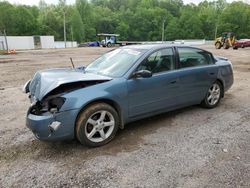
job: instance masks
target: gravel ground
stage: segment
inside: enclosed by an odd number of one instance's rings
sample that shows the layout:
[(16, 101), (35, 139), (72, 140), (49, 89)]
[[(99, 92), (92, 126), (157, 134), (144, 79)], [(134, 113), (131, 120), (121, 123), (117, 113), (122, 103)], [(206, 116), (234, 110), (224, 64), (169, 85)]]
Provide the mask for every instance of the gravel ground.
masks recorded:
[(86, 64), (109, 49), (103, 48), (87, 48), (56, 50), (42, 50), (21, 52), (16, 55), (1, 56), (0, 63), (0, 187), (151, 187), (209, 187), (213, 188), (220, 187), (250, 187), (250, 59), (250, 48), (235, 50), (214, 50), (214, 46), (201, 46), (215, 54), (227, 57), (233, 62), (235, 77), (235, 82), (233, 86), (226, 94), (217, 108), (209, 110), (194, 106), (163, 114), (129, 124), (123, 130), (119, 131), (117, 136), (110, 144), (97, 148), (87, 148), (81, 145), (76, 141), (58, 142), (54, 143), (42, 142), (34, 138), (33, 134), (25, 127), (25, 114), (29, 104), (27, 96), (21, 93), (21, 86), (38, 70), (46, 68), (70, 66), (69, 57), (73, 58), (76, 65)]

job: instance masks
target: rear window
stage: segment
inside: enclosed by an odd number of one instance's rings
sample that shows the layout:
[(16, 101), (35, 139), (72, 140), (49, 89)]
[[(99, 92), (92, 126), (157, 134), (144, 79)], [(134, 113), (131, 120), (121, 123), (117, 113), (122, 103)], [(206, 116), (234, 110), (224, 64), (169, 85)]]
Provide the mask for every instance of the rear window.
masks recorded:
[(200, 49), (180, 47), (178, 48), (179, 56), (180, 68), (193, 67), (198, 66), (202, 66), (207, 65), (215, 63), (214, 62), (212, 55), (209, 53)]

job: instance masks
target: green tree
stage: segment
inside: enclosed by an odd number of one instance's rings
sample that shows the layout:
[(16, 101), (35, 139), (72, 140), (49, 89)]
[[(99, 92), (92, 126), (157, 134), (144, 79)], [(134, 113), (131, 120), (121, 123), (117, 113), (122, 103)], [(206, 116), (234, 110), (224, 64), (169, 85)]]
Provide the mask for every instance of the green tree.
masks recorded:
[(231, 31), (235, 32), (239, 39), (240, 38), (246, 38), (250, 36), (250, 5), (246, 4), (242, 2), (233, 2), (226, 7), (222, 13), (219, 19), (220, 20), (219, 23), (218, 31), (221, 32), (227, 31)]
[(168, 23), (167, 28), (165, 32), (166, 40), (170, 40), (170, 41), (178, 39), (181, 39), (181, 34), (179, 33), (182, 33), (182, 28), (180, 26), (178, 18), (172, 18), (174, 19), (170, 20), (169, 25)]
[(202, 24), (200, 19), (197, 15), (198, 10), (197, 7), (191, 4), (184, 7), (183, 8), (181, 11), (181, 15), (179, 19), (179, 24), (181, 28), (180, 35), (179, 35), (181, 39), (191, 39), (204, 38), (204, 33), (203, 33), (201, 28)]
[(202, 38), (209, 39), (214, 39), (215, 35), (215, 32), (217, 24), (217, 20), (219, 13), (217, 12), (217, 8), (214, 3), (210, 3), (206, 1), (203, 2), (198, 5), (199, 12), (198, 10), (198, 16), (200, 20), (201, 24), (201, 29), (204, 35), (204, 37)]
[(15, 29), (14, 25), (15, 21), (14, 12), (15, 14), (14, 6), (7, 2), (0, 2), (0, 31), (6, 30), (7, 34), (10, 35), (15, 35)]
[(84, 26), (80, 15), (78, 11), (79, 10), (73, 9), (74, 10), (71, 18), (71, 25), (73, 33), (73, 36), (74, 40), (75, 40), (79, 43), (83, 41), (84, 39)]
[(35, 35), (36, 33), (37, 24), (35, 16), (32, 13), (27, 7), (23, 6), (17, 6), (15, 9), (15, 14), (14, 12), (15, 20), (14, 24), (15, 30), (15, 34), (18, 35), (24, 35), (28, 36), (31, 35)]
[(47, 8), (46, 9), (46, 10), (40, 12), (40, 14), (38, 18), (39, 32), (40, 35), (54, 35), (56, 41), (57, 40), (63, 40), (63, 18), (61, 12), (57, 10), (55, 6), (51, 6)]
[(96, 38), (96, 30), (95, 26), (96, 24), (96, 20), (93, 18), (95, 17), (94, 12), (94, 7), (93, 9), (92, 4), (89, 3), (88, 0), (76, 0), (76, 7), (78, 11), (81, 16), (84, 27), (85, 36), (85, 40), (87, 41), (91, 40), (95, 40)]

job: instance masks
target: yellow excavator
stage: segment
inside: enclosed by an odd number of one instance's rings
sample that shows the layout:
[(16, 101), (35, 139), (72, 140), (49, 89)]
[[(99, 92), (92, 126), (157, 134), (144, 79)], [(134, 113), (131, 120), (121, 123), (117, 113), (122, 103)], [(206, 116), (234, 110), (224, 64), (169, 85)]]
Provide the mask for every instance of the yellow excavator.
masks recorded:
[(215, 39), (215, 47), (216, 49), (220, 49), (222, 47), (225, 49), (230, 49), (228, 48), (233, 47), (235, 46), (236, 38), (234, 33), (232, 32), (223, 32), (221, 36), (221, 37)]

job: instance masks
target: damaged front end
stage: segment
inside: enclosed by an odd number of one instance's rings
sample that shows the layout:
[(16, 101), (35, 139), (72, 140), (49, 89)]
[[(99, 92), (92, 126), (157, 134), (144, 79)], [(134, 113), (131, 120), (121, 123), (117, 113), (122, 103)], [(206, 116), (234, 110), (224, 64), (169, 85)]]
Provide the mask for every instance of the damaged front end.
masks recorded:
[(62, 97), (56, 96), (51, 96), (46, 99), (42, 101), (38, 101), (33, 105), (30, 108), (29, 113), (38, 116), (47, 116), (51, 117), (52, 114), (52, 121), (48, 126), (48, 127), (50, 130), (50, 136), (62, 126), (62, 123), (56, 120), (56, 113), (59, 113), (61, 108), (64, 103), (66, 99)]
[(43, 115), (43, 114), (48, 112), (52, 114), (59, 112), (59, 111), (64, 103), (66, 99), (62, 97), (56, 96), (50, 96), (50, 97), (44, 100), (40, 101), (36, 101), (36, 102), (32, 104), (29, 112), (35, 115)]
[[(59, 78), (55, 79), (52, 75), (47, 72), (39, 72), (35, 74), (34, 78), (26, 83), (23, 88), (23, 93), (29, 93), (31, 104), (27, 114), (26, 123), (27, 127), (32, 130), (32, 131), (37, 138), (41, 140), (55, 140), (74, 139), (74, 124), (78, 113), (78, 109), (74, 109), (69, 105), (64, 105), (68, 99), (64, 96), (73, 91), (108, 81), (109, 79), (103, 77), (98, 79), (87, 79), (85, 74), (85, 80), (81, 79), (76, 80), (71, 78)], [(73, 76), (78, 76), (74, 74)], [(78, 72), (75, 74), (79, 74)]]
[(34, 134), (38, 139), (43, 140), (56, 140), (73, 139), (74, 137), (74, 126), (72, 126), (72, 123), (76, 117), (79, 110), (59, 111), (54, 108), (51, 108), (50, 111), (46, 111), (44, 107), (39, 102), (33, 106), (31, 106), (27, 114), (26, 121), (26, 125)]
[(52, 140), (56, 138), (56, 137), (67, 136), (67, 131), (69, 134), (70, 130), (66, 130), (65, 131), (70, 123), (65, 117), (72, 116), (72, 111), (66, 111), (64, 112), (60, 110), (66, 100), (66, 98), (56, 95), (51, 95), (40, 101), (34, 101), (31, 105), (28, 111), (27, 116), (26, 123), (27, 127), (31, 129), (34, 134), (38, 139), (45, 140)]

